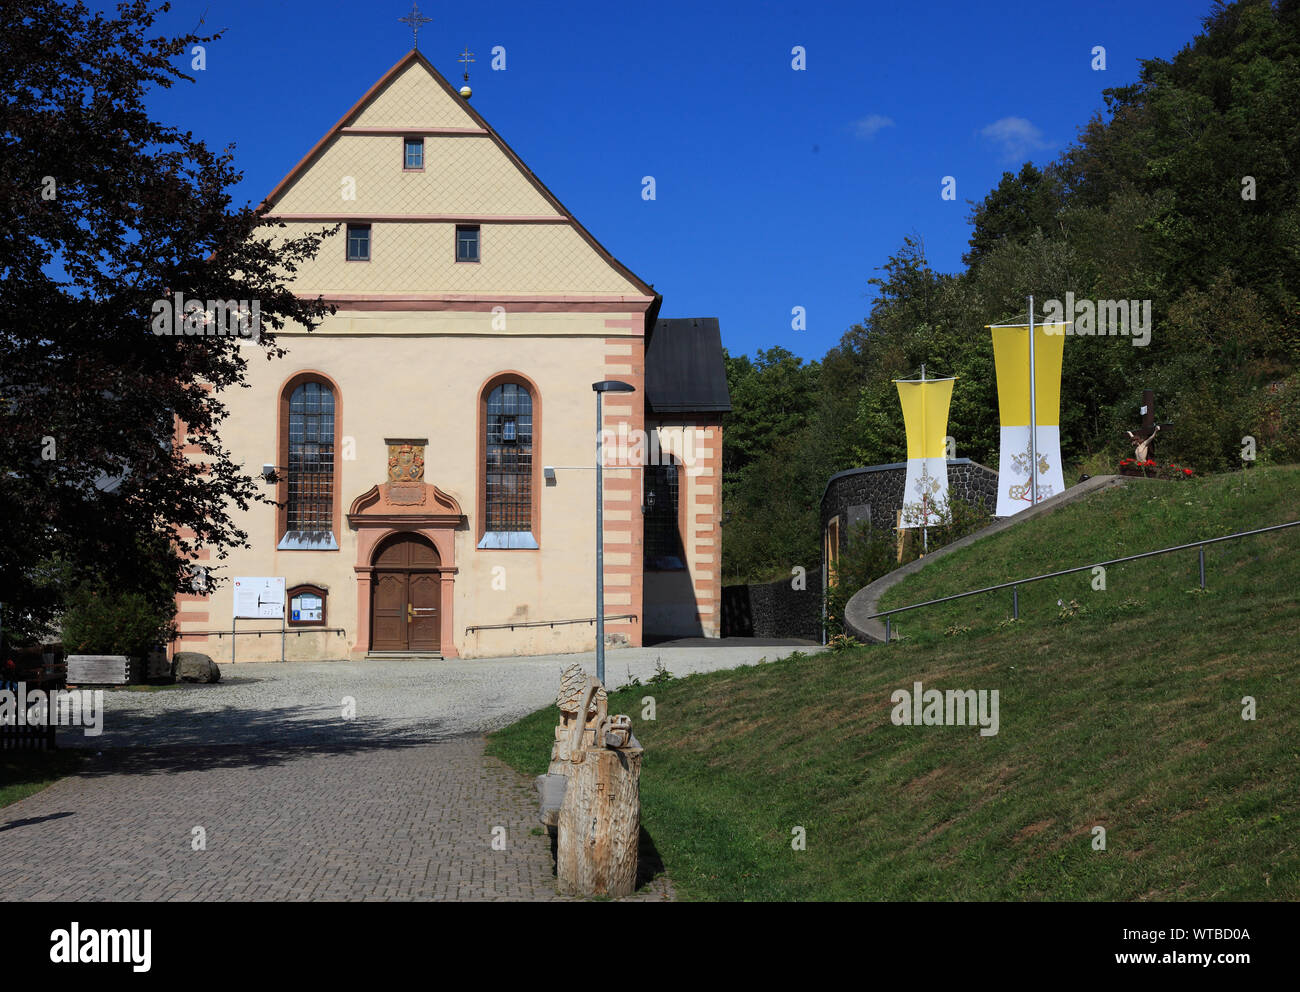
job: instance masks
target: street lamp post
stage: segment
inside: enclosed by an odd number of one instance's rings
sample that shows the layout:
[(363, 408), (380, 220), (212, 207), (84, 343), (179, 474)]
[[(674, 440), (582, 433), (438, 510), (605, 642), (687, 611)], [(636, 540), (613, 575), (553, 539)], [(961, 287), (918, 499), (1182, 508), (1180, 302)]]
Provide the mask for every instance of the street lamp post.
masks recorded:
[(603, 394), (607, 392), (633, 393), (635, 387), (619, 380), (607, 380), (593, 383), (592, 387), (596, 394), (597, 430), (596, 455), (596, 623), (597, 627), (596, 648), (596, 676), (604, 685), (605, 677), (604, 595), (603, 554), (603, 424), (602, 404)]

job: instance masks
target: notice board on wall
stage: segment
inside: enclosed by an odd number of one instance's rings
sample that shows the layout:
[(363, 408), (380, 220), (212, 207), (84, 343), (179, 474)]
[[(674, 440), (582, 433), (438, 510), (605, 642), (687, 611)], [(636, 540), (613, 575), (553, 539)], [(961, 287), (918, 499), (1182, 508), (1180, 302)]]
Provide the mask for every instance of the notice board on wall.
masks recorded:
[(234, 619), (282, 619), (284, 615), (286, 589), (284, 577), (235, 577), (234, 582)]

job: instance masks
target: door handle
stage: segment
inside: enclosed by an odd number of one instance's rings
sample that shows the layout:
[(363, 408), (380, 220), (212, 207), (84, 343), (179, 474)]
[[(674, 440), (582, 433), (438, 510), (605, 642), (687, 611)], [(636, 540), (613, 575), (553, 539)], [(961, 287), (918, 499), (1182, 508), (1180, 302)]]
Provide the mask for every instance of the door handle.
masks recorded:
[(414, 613), (412, 605), (409, 602), (407, 605), (407, 617), (408, 623), (413, 622), (413, 617)]

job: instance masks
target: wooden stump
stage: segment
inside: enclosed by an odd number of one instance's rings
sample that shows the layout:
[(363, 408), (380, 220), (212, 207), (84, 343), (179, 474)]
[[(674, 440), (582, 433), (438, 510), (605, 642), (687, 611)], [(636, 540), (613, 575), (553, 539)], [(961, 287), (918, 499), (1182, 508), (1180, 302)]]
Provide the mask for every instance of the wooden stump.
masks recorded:
[(601, 895), (616, 898), (631, 895), (635, 889), (639, 835), (639, 778), (641, 762), (641, 749), (602, 749), (587, 750), (582, 761), (568, 767), (568, 783), (558, 821), (557, 875), (560, 892), (572, 895)]

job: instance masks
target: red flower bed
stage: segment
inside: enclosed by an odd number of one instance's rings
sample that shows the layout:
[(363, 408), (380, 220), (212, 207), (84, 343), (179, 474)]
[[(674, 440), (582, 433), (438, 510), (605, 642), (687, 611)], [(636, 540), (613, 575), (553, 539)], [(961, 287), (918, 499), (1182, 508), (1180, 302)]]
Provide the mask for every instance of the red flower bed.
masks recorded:
[(1162, 466), (1152, 459), (1141, 461), (1131, 458), (1124, 458), (1119, 463), (1119, 471), (1120, 475), (1170, 480), (1191, 478), (1194, 474), (1192, 469), (1179, 466), (1172, 463)]

